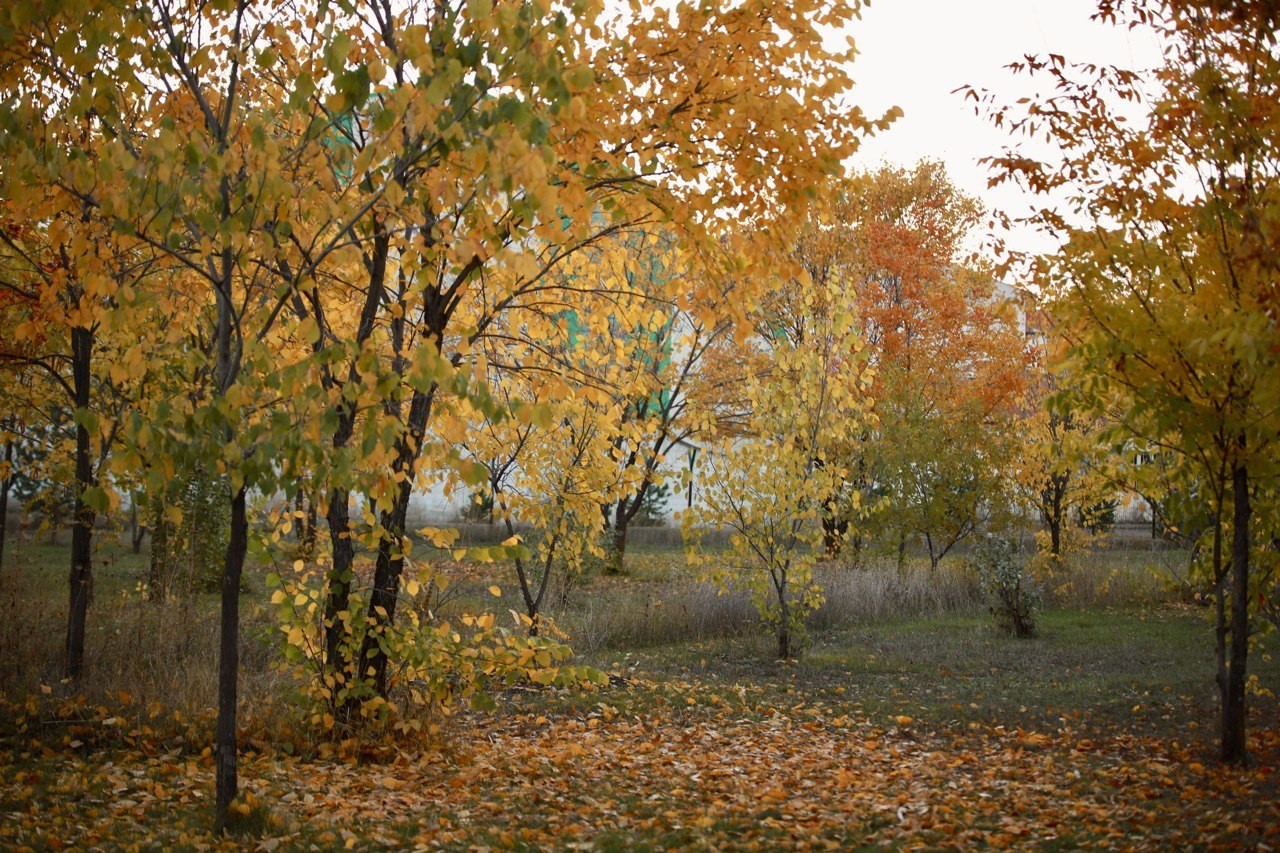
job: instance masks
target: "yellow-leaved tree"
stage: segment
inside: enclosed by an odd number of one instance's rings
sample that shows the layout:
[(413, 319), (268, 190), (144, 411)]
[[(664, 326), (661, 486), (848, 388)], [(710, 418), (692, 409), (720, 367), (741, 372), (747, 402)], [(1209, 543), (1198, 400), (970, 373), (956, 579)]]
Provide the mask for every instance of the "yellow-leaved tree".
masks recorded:
[[(422, 477), (464, 460), (447, 444), (468, 405), (489, 408), (493, 400), (474, 388), (473, 349), (515, 309), (550, 291), (574, 291), (551, 273), (573, 254), (614, 233), (659, 222), (685, 247), (710, 259), (729, 220), (746, 221), (761, 244), (789, 231), (815, 183), (834, 171), (875, 124), (846, 103), (849, 52), (826, 49), (822, 33), (846, 24), (856, 8), (812, 2), (681, 3), (660, 12), (640, 4), (608, 11), (591, 2), (434, 3), (153, 0), (149, 2), (24, 0), (4, 6), (0, 44), (5, 89), (0, 117), (14, 182), (34, 193), (55, 186), (123, 250), (155, 253), (169, 273), (146, 287), (166, 322), (164, 370), (130, 415), (122, 464), (147, 473), (155, 492), (178, 470), (209, 471), (228, 500), (231, 530), (222, 575), (215, 812), (221, 826), (238, 790), (236, 740), (240, 588), (250, 530), (249, 494), (323, 492), (333, 554), (319, 611), (328, 673), (347, 672), (384, 701), (395, 671), (392, 638), (412, 542), (405, 527), (409, 498)], [(375, 571), (366, 594), (353, 595), (352, 543), (372, 548)], [(359, 491), (370, 497), (372, 519), (358, 532), (349, 521), (349, 498)], [(86, 126), (102, 145), (91, 158), (74, 144)], [(145, 361), (112, 363), (133, 381), (149, 368)]]
[(1059, 239), (1059, 248), (1035, 260), (1034, 272), (1049, 294), (1048, 309), (1068, 347), (1064, 368), (1071, 384), (1061, 400), (1083, 416), (1110, 418), (1110, 441), (1159, 455), (1165, 465), (1129, 467), (1139, 491), (1150, 494), (1167, 484), (1199, 504), (1209, 523), (1213, 545), (1204, 569), (1215, 593), (1215, 639), (1221, 707), (1221, 758), (1237, 765), (1247, 761), (1246, 719), (1247, 663), (1251, 635), (1262, 626), (1251, 614), (1275, 595), (1275, 578), (1260, 567), (1256, 521), (1274, 522), (1280, 409), (1278, 309), (1280, 192), (1280, 19), (1272, 3), (1158, 2), (1115, 3), (1099, 3), (1100, 19), (1149, 32), (1164, 45), (1163, 61), (1149, 72), (1071, 63), (1061, 56), (1028, 59), (1016, 68), (1052, 85), (1052, 91), (1012, 108), (975, 92), (995, 119), (1016, 131), (1052, 141), (1060, 155), (1013, 150), (990, 160), (998, 180), (1019, 180), (1044, 204), (1023, 219)]
[[(818, 283), (801, 271), (754, 312), (755, 332), (741, 345), (754, 370), (740, 390), (746, 420), (739, 434), (727, 435), (710, 447), (699, 464), (699, 504), (684, 517), (686, 536), (691, 542), (690, 559), (721, 589), (746, 588), (761, 617), (775, 634), (779, 658), (793, 658), (804, 648), (806, 616), (824, 601), (813, 575), (813, 566), (822, 555), (826, 533), (823, 522), (832, 505), (844, 505), (853, 516), (863, 503), (850, 467), (848, 450), (872, 424), (870, 387), (872, 375), (857, 318), (839, 277)], [(701, 547), (701, 534), (718, 527), (729, 530), (729, 545), (723, 553)]]

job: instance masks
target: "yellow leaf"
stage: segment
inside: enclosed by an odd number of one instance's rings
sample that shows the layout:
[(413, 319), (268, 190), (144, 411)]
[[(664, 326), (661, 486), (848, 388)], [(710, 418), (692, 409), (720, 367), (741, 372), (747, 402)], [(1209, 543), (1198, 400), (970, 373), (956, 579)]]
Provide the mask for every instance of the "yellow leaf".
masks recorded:
[(488, 592), (495, 597), (501, 597), (501, 591), (499, 587), (495, 585), (491, 585), (488, 589)]

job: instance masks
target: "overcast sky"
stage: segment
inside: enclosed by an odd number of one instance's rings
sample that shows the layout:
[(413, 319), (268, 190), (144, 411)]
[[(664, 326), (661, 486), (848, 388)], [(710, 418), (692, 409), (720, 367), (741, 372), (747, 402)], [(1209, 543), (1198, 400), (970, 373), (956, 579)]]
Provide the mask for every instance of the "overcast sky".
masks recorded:
[[(1096, 7), (1092, 0), (873, 0), (851, 32), (860, 54), (854, 64), (854, 100), (871, 117), (896, 104), (906, 113), (886, 132), (864, 143), (853, 165), (867, 169), (883, 161), (908, 166), (926, 156), (944, 161), (954, 182), (989, 205), (1016, 207), (1021, 200), (1013, 189), (987, 190), (987, 171), (976, 163), (979, 158), (999, 151), (1007, 137), (974, 114), (972, 103), (951, 92), (966, 83), (1007, 95), (1009, 102), (1029, 92), (1027, 83), (1015, 78), (1003, 67), (1027, 54), (1059, 53), (1071, 60), (1151, 68), (1159, 58), (1159, 47), (1150, 36), (1090, 21)], [(1040, 248), (1025, 234), (1011, 239), (1024, 248)]]

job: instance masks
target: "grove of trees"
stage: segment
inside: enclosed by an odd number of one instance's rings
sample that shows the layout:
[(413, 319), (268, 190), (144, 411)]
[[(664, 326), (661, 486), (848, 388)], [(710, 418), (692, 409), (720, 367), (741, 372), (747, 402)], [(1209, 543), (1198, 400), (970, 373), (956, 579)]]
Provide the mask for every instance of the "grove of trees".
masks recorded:
[[(593, 565), (622, 574), (630, 527), (654, 491), (697, 492), (682, 520), (692, 569), (721, 589), (746, 589), (785, 660), (805, 650), (807, 617), (822, 601), (818, 562), (864, 571), (871, 555), (924, 551), (931, 571), (985, 539), (1043, 524), (1043, 559), (1062, 562), (1102, 506), (1126, 489), (1151, 497), (1174, 528), (1198, 512), (1209, 544), (1194, 567), (1213, 589), (1223, 760), (1245, 762), (1248, 643), (1274, 613), (1280, 377), (1280, 150), (1280, 21), (1266, 3), (1103, 2), (1103, 18), (1155, 31), (1166, 46), (1164, 65), (1149, 74), (1029, 58), (1019, 69), (1054, 86), (1047, 96), (1009, 107), (986, 93), (970, 93), (996, 121), (1057, 144), (1052, 156), (1016, 149), (990, 159), (997, 180), (1019, 180), (1044, 204), (1022, 220), (1056, 237), (1057, 250), (1035, 258), (974, 258), (967, 248), (985, 213), (936, 163), (847, 170), (861, 138), (888, 129), (898, 111), (870, 117), (849, 103), (851, 50), (833, 50), (824, 35), (851, 23), (855, 9), (811, 0), (609, 6), (589, 2), (320, 0), (15, 0), (0, 11), (0, 506), (41, 497), (47, 519), (64, 509), (72, 530), (63, 675), (72, 686), (92, 667), (93, 541), (103, 518), (136, 513), (151, 532), (154, 595), (177, 592), (174, 549), (195, 546), (215, 569), (220, 611), (216, 815), (222, 827), (240, 791), (237, 737), (243, 588), (250, 554), (274, 555), (270, 595), (316, 728), (340, 740), (374, 720), (410, 725), (416, 712), (392, 687), (413, 681), (420, 704), (480, 700), (488, 683), (592, 681), (544, 617), (549, 588)], [(510, 630), (486, 613), (468, 614), (460, 631), (412, 603), (442, 582), (413, 549), (424, 540), (457, 560), (511, 562), (524, 610)], [(462, 547), (452, 526), (411, 529), (410, 497), (431, 484), (475, 497), (504, 532), (501, 546)], [(696, 443), (701, 458), (683, 477), (666, 463), (678, 443)], [(1131, 465), (1134, 453), (1159, 456), (1161, 465)], [(1025, 274), (1020, 295), (997, 279)]]

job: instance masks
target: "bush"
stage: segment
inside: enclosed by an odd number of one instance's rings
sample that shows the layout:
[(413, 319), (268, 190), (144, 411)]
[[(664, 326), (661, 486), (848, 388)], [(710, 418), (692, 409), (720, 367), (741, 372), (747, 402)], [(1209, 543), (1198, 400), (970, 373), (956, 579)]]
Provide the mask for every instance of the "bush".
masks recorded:
[(1019, 638), (1033, 637), (1036, 633), (1036, 619), (1042, 603), (1040, 589), (1029, 572), (1015, 542), (1011, 540), (992, 536), (985, 539), (974, 551), (974, 559), (984, 594), (1000, 628)]

